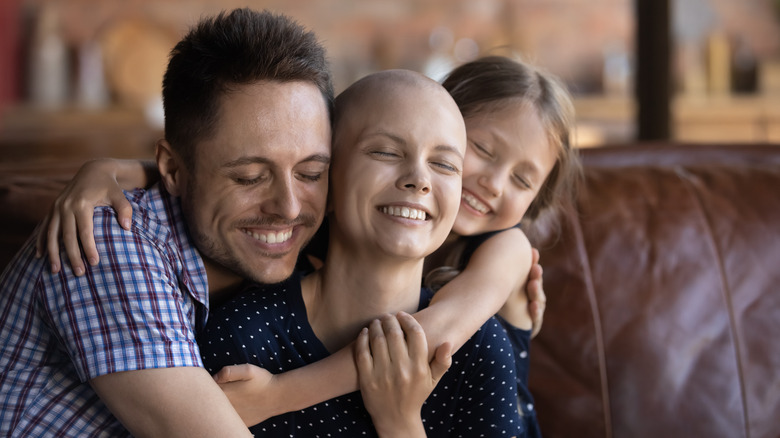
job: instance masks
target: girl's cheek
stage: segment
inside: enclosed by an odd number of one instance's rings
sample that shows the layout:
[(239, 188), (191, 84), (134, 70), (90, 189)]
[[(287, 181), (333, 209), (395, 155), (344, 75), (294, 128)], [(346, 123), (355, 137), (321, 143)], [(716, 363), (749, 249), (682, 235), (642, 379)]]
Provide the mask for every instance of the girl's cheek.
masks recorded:
[(502, 217), (502, 222), (506, 222), (508, 228), (509, 227), (513, 226), (521, 221), (530, 203), (525, 200), (522, 196), (510, 196), (504, 195), (501, 203)]

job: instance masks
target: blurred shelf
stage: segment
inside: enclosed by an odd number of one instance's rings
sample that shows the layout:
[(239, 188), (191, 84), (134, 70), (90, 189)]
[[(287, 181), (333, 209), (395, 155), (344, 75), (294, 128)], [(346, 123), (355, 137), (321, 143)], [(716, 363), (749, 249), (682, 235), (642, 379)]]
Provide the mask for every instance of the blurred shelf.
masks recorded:
[[(723, 96), (679, 96), (672, 99), (673, 141), (696, 143), (780, 143), (780, 96), (734, 95)], [(612, 97), (590, 96), (575, 98), (575, 105), (577, 116), (577, 143), (582, 147), (596, 146), (600, 144), (629, 143), (634, 140), (636, 107), (635, 103), (630, 97)]]
[(76, 108), (67, 108), (52, 110), (26, 106), (17, 106), (6, 109), (0, 116), (0, 159), (4, 164), (33, 162), (83, 161), (100, 157), (135, 158), (151, 158), (154, 154), (154, 144), (162, 135), (162, 130), (151, 126), (142, 110), (118, 107), (95, 110)]

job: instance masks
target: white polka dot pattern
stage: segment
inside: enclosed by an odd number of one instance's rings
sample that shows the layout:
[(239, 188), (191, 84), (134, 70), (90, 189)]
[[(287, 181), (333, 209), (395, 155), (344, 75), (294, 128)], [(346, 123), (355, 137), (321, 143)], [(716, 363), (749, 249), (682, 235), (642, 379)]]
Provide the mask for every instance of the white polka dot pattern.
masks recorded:
[[(253, 363), (275, 373), (294, 369), (327, 357), (329, 353), (314, 334), (307, 320), (298, 278), (279, 285), (258, 287), (244, 293), (212, 312), (200, 341), (204, 364), (212, 374), (228, 364)], [(457, 437), (481, 437), (522, 436), (522, 423), (517, 404), (517, 385), (513, 350), (506, 333), (495, 319), (491, 319), (481, 330), (454, 355), (452, 365), (423, 407), (422, 414), (428, 436)], [(356, 392), (295, 412), (275, 417), (253, 427), (251, 432), (264, 437), (305, 437), (376, 436), (369, 416), (362, 403), (361, 395)], [(430, 295), (426, 290), (422, 301), (428, 302)]]

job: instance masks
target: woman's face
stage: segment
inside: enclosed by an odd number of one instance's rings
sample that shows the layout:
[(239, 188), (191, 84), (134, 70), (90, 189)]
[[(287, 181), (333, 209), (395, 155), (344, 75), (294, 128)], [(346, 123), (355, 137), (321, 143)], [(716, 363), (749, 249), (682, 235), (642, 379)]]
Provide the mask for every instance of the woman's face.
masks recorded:
[(517, 225), (534, 199), (557, 160), (557, 150), (550, 142), (541, 121), (534, 108), (519, 103), (500, 110), (473, 115), (465, 120), (468, 140), (468, 145), (464, 162), (462, 199), (453, 230), (458, 235), (471, 235), (508, 228)]
[(352, 252), (358, 255), (368, 250), (406, 259), (422, 258), (434, 251), (449, 234), (458, 210), (461, 185), (461, 172), (466, 140), (464, 124), (457, 107), (444, 90), (407, 90), (403, 88), (390, 93), (370, 108), (364, 108), (339, 127), (335, 136), (331, 176), (331, 242), (335, 238), (345, 245), (354, 245)]

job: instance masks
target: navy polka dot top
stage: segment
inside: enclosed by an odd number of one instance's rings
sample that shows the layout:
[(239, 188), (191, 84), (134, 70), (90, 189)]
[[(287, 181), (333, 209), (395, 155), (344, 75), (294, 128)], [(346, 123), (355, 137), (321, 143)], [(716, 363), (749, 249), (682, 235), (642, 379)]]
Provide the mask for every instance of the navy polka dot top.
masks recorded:
[[(326, 357), (330, 354), (315, 335), (308, 321), (300, 287), (300, 276), (294, 277), (278, 285), (252, 287), (211, 312), (208, 323), (199, 340), (205, 367), (213, 374), (226, 365), (253, 363), (275, 374), (301, 367)], [(453, 363), (423, 406), (422, 417), (429, 437), (480, 437), (523, 436), (524, 431), (517, 404), (516, 371), (512, 345), (497, 319), (490, 319), (453, 357)], [(377, 436), (359, 393), (355, 392), (301, 410), (274, 417), (250, 428), (257, 437), (342, 437)], [(424, 288), (421, 294), (421, 307), (426, 307), (432, 296), (431, 292)]]

